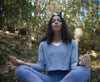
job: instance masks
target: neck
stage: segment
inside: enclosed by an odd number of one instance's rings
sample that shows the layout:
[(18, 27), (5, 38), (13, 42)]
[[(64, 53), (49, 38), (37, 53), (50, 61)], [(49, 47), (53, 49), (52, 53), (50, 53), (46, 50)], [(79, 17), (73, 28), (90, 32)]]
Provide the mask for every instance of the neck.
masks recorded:
[(58, 32), (54, 33), (53, 38), (53, 42), (62, 42), (61, 32), (60, 34), (59, 32), (57, 33)]

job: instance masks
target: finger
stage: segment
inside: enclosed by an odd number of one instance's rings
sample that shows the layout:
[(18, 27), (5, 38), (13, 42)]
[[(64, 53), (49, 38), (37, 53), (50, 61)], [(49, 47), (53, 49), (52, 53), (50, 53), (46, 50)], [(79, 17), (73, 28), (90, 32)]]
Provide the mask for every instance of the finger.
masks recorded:
[(11, 56), (10, 59), (11, 63), (13, 59)]
[(84, 65), (84, 59), (82, 57), (81, 61), (81, 65)]
[(87, 61), (85, 54), (82, 59), (82, 64), (85, 65), (86, 65), (86, 61)]
[(88, 55), (87, 54), (88, 64), (90, 64), (91, 60), (90, 56)]
[(87, 57), (88, 56), (84, 55), (84, 65), (86, 65), (88, 61)]
[(13, 56), (14, 60), (15, 59), (17, 58)]
[(84, 58), (85, 62), (84, 62), (86, 66), (88, 63), (88, 58), (85, 54)]
[(84, 57), (85, 61), (85, 65), (86, 65), (90, 64), (90, 60), (89, 55), (85, 55)]
[(13, 58), (15, 56), (10, 56), (8, 57)]
[(12, 56), (12, 59), (16, 59), (16, 57)]
[(85, 64), (85, 54), (82, 59), (84, 64)]
[(12, 60), (11, 60), (13, 64), (17, 66), (17, 61), (16, 63), (15, 58), (12, 57)]
[(12, 59), (11, 62), (13, 65), (16, 65), (14, 61)]
[(91, 63), (91, 59), (89, 55), (89, 59)]
[(15, 58), (12, 56), (10, 56), (10, 60), (13, 60)]
[(17, 65), (16, 64), (14, 60), (13, 56), (10, 56), (10, 60), (13, 65)]
[(19, 64), (16, 60), (15, 58), (13, 59), (15, 64), (18, 66)]

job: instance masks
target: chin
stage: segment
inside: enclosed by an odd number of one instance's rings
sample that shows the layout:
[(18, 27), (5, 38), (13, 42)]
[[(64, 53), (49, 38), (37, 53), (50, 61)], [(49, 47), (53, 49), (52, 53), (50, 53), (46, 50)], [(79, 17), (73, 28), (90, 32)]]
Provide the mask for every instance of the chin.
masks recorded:
[(53, 31), (55, 32), (60, 32), (62, 30), (57, 29), (55, 30)]
[(53, 31), (56, 32), (60, 32), (62, 30), (59, 28), (53, 28)]

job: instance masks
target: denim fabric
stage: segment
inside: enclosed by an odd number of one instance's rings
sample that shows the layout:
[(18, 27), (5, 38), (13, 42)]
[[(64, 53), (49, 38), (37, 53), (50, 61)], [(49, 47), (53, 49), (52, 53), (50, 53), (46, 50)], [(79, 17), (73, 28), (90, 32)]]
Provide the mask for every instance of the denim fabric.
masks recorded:
[(90, 75), (90, 71), (87, 67), (83, 66), (78, 66), (69, 72), (70, 71), (62, 71), (60, 70), (50, 71), (45, 74), (42, 73), (35, 70), (30, 67), (23, 65), (21, 65), (17, 67), (15, 71), (15, 74), (20, 81), (23, 82), (87, 82), (88, 78), (89, 80)]

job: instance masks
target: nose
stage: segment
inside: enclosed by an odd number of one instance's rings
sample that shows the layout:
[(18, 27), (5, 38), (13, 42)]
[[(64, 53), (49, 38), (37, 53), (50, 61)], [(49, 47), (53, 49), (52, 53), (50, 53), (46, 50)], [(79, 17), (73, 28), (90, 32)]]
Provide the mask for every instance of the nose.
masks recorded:
[(56, 19), (55, 24), (58, 24), (58, 21)]

